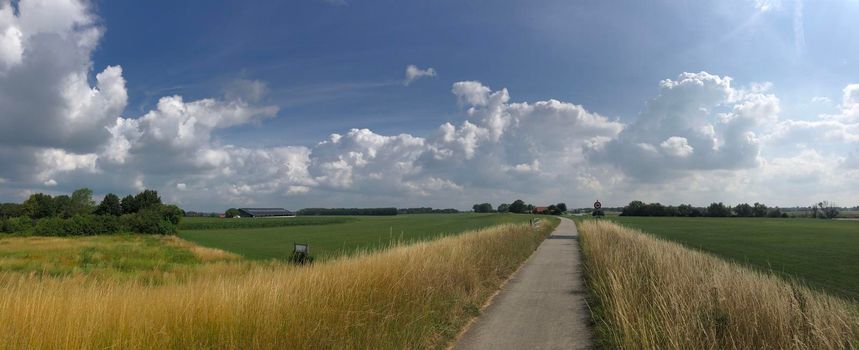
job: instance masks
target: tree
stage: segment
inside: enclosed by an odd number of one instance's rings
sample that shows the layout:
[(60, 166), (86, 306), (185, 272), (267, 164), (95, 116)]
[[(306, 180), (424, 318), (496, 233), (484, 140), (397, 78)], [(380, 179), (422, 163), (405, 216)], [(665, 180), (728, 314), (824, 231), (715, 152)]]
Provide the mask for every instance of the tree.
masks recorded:
[(69, 216), (80, 215), (84, 215), (92, 213), (95, 207), (95, 203), (92, 198), (93, 191), (87, 187), (75, 190), (72, 194), (69, 205), (68, 212)]
[(827, 219), (833, 219), (839, 215), (839, 210), (831, 203), (827, 201), (824, 201), (817, 204), (815, 211), (816, 217)]
[(489, 203), (483, 203), (481, 204), (474, 204), (473, 207), (474, 212), (479, 213), (489, 213), (493, 211), (493, 206)]
[(707, 209), (707, 216), (714, 217), (725, 217), (730, 216), (731, 210), (725, 206), (722, 202), (716, 203), (715, 202), (710, 204)]
[(559, 212), (563, 213), (568, 211), (568, 209), (565, 203), (561, 202), (562, 203), (558, 203), (556, 206)]
[(692, 217), (695, 212), (694, 208), (689, 204), (682, 204), (677, 207), (677, 216), (686, 217)]
[(0, 218), (10, 218), (24, 216), (25, 214), (23, 205), (15, 203), (2, 203), (0, 206)]
[(61, 196), (54, 197), (52, 205), (54, 214), (50, 216), (59, 216), (64, 218), (68, 218), (74, 216), (72, 209), (72, 201), (70, 197), (66, 195), (59, 195)]
[(759, 203), (755, 202), (753, 208), (753, 215), (756, 217), (764, 217), (767, 215), (768, 209), (764, 204)]
[(108, 193), (104, 198), (97, 208), (95, 212), (98, 215), (105, 215), (120, 216), (123, 212), (121, 203), (119, 197), (112, 193)]
[[(750, 205), (747, 203), (741, 203), (743, 204), (739, 204), (733, 208), (735, 214), (739, 217), (749, 217), (754, 216), (754, 208)], [(756, 206), (759, 203), (755, 203)]]
[(498, 206), (497, 211), (500, 213), (504, 213), (509, 212), (509, 204), (503, 203)]
[(509, 211), (513, 213), (525, 213), (529, 210), (528, 209), (525, 203), (520, 199), (518, 199), (511, 203), (509, 207)]
[(620, 215), (623, 216), (642, 216), (644, 211), (645, 203), (638, 200), (634, 200), (629, 203), (626, 207), (624, 207)]
[(121, 200), (121, 208), (123, 214), (131, 214), (139, 212), (140, 207), (136, 200), (134, 196), (128, 195)]
[(134, 198), (140, 210), (145, 209), (156, 207), (160, 206), (162, 204), (161, 199), (156, 191), (147, 189), (137, 194)]
[(230, 208), (226, 210), (224, 214), (226, 218), (234, 218), (240, 215), (240, 213), (238, 209), (234, 208)]
[(52, 196), (41, 193), (37, 193), (31, 195), (22, 205), (27, 216), (31, 217), (33, 219), (37, 219), (54, 216), (56, 213)]

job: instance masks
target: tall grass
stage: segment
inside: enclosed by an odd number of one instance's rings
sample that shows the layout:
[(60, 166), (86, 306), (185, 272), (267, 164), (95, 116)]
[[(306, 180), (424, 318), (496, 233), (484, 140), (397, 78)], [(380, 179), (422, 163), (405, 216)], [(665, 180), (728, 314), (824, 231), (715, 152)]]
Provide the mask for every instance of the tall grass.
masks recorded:
[(585, 220), (579, 224), (589, 286), (596, 303), (593, 305), (599, 340), (604, 347), (631, 349), (853, 349), (859, 347), (859, 316), (855, 305), (764, 273), (750, 270), (707, 254), (687, 249), (680, 245), (660, 240), (644, 233), (604, 221)]
[(536, 231), (525, 225), (503, 225), (457, 236), (392, 248), (386, 251), (301, 267), (278, 264), (216, 263), (203, 266), (197, 278), (179, 283), (161, 285), (68, 278), (44, 278), (10, 273), (0, 274), (0, 345), (9, 348), (99, 348), (134, 349), (168, 348), (267, 349), (304, 348), (379, 349), (442, 348), (476, 312), (489, 295), (532, 253), (554, 225), (545, 225)]

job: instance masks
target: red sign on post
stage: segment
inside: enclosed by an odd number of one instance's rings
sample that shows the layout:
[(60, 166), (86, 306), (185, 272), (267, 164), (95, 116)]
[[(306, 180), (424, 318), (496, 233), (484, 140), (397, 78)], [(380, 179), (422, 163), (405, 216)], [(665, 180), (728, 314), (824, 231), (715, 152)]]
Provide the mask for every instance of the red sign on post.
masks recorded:
[(601, 204), (599, 201), (596, 201), (594, 204), (594, 208), (596, 209), (600, 209), (602, 205)]

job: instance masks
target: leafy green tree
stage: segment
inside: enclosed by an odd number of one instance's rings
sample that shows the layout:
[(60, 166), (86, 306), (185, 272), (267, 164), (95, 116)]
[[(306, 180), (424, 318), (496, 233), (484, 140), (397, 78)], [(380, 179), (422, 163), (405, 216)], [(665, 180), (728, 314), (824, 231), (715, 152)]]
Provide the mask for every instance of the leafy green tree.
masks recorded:
[(28, 216), (34, 219), (37, 219), (49, 217), (56, 215), (56, 211), (54, 206), (53, 199), (50, 195), (39, 193), (31, 195), (22, 205), (24, 209), (24, 213)]
[(726, 217), (730, 216), (731, 209), (727, 208), (722, 202), (714, 203), (716, 202), (710, 204), (707, 209), (707, 216), (714, 217)]
[(16, 203), (0, 203), (0, 218), (10, 218), (24, 216), (25, 213), (23, 205)]
[(72, 193), (68, 211), (70, 216), (91, 214), (95, 208), (95, 203), (92, 198), (93, 192), (90, 188), (82, 188), (76, 190)]
[(511, 203), (509, 207), (509, 211), (513, 213), (524, 213), (528, 212), (528, 208), (525, 203), (520, 199), (518, 199)]
[(624, 207), (620, 215), (623, 216), (644, 216), (644, 210), (645, 206), (646, 206), (644, 202), (637, 200), (632, 200), (628, 205)]
[(699, 216), (696, 214), (697, 209), (693, 207), (689, 204), (682, 204), (677, 207), (677, 215), (683, 217)]
[(59, 216), (64, 218), (68, 218), (74, 216), (74, 213), (72, 209), (72, 200), (69, 196), (65, 195), (61, 195), (53, 198), (53, 208), (54, 216)]
[(157, 207), (161, 214), (163, 219), (169, 222), (173, 225), (178, 225), (181, 219), (184, 215), (184, 213), (178, 206), (174, 205), (161, 205)]
[(509, 204), (503, 203), (498, 206), (497, 211), (500, 213), (504, 213), (509, 212)]
[(137, 194), (134, 198), (140, 210), (145, 209), (156, 207), (162, 204), (161, 199), (157, 192), (157, 191), (147, 189)]
[(753, 208), (753, 216), (758, 217), (764, 217), (767, 215), (768, 209), (766, 205), (759, 203), (755, 202)]
[(131, 214), (139, 212), (140, 207), (136, 200), (134, 196), (128, 195), (121, 200), (121, 208), (123, 214)]
[(228, 218), (233, 218), (239, 216), (240, 214), (239, 210), (235, 208), (229, 208), (229, 209), (225, 211), (225, 217)]
[(568, 209), (565, 203), (561, 202), (556, 205), (558, 211), (562, 213), (568, 211)]
[[(750, 217), (755, 216), (755, 212), (753, 207), (747, 203), (742, 203), (733, 208), (734, 213), (739, 217)], [(759, 203), (755, 203), (756, 206)]]
[(481, 204), (474, 204), (473, 207), (474, 212), (479, 213), (491, 213), (493, 210), (493, 206), (489, 203), (483, 203)]
[(119, 197), (112, 193), (108, 193), (104, 198), (97, 208), (95, 212), (98, 215), (105, 215), (120, 216), (123, 212), (121, 203)]

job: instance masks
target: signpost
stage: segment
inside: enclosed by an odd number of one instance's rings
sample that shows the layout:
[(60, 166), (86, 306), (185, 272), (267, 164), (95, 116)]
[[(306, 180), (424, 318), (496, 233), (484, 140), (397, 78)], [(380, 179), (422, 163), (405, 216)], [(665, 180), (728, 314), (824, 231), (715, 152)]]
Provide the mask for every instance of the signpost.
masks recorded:
[(309, 244), (303, 243), (294, 243), (294, 250), (292, 256), (292, 261), (297, 263), (304, 264), (313, 260), (310, 257), (309, 248)]
[(601, 208), (602, 206), (601, 202), (598, 200), (592, 205), (594, 206), (594, 210), (592, 213), (593, 216), (597, 218), (604, 216), (604, 213)]

